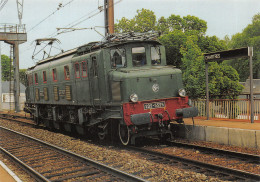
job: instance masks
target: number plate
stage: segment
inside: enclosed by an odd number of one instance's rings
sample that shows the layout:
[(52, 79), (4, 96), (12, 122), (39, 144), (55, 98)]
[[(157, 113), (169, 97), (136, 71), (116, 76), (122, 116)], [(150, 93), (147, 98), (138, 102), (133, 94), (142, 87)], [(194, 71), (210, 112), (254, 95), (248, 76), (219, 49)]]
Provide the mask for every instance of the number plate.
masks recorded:
[(144, 110), (151, 109), (160, 108), (164, 108), (165, 106), (165, 102), (155, 102), (153, 103), (145, 103), (144, 106)]

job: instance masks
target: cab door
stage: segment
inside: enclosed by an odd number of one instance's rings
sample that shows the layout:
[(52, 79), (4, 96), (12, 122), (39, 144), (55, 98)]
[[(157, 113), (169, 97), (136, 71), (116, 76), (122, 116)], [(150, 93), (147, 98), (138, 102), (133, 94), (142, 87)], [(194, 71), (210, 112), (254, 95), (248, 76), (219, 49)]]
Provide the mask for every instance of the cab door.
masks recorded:
[(100, 97), (99, 80), (99, 63), (98, 58), (96, 54), (90, 56), (90, 66), (88, 66), (89, 71), (90, 75), (89, 84), (90, 82), (90, 88), (92, 96), (92, 104), (95, 105), (100, 105), (101, 102)]

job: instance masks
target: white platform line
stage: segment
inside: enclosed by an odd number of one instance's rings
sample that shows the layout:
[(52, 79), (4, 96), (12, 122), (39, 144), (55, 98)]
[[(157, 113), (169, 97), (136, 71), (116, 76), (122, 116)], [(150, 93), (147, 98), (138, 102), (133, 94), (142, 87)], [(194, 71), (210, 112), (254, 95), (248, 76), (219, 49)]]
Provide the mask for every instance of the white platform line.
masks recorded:
[(6, 173), (9, 173), (10, 177), (11, 175), (13, 179), (17, 182), (22, 182), (13, 171), (12, 171), (1, 161), (0, 160), (0, 164), (2, 167), (3, 168), (8, 172)]

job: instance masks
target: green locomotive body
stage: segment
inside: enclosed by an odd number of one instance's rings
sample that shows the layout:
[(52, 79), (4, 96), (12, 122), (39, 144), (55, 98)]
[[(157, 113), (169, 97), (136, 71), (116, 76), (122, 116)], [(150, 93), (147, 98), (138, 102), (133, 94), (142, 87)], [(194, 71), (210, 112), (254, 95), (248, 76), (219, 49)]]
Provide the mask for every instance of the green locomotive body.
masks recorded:
[(26, 91), (26, 98), (25, 111), (31, 113), (37, 123), (42, 123), (47, 126), (65, 130), (70, 132), (74, 130), (81, 134), (85, 134), (90, 133), (98, 135), (100, 139), (104, 139), (110, 132), (118, 132), (120, 140), (123, 144), (134, 143), (136, 137), (151, 135), (167, 135), (171, 136), (169, 125), (171, 121), (181, 121), (183, 117), (193, 117), (197, 115), (197, 109), (188, 104), (188, 98), (185, 94), (182, 83), (182, 74), (180, 70), (166, 64), (165, 48), (156, 40), (131, 37), (130, 39), (123, 39), (115, 36), (113, 40), (110, 40), (103, 43), (91, 43), (44, 60), (39, 62), (33, 67), (28, 69), (27, 73), (28, 85)]

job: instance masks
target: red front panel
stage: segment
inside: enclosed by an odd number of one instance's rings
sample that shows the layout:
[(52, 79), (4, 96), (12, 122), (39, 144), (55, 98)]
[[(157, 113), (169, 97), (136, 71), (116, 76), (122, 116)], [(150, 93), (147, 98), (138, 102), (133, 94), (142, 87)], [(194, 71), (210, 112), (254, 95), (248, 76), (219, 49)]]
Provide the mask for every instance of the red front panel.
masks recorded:
[(156, 100), (142, 101), (134, 103), (132, 102), (123, 104), (124, 119), (126, 124), (128, 125), (132, 125), (131, 118), (130, 116), (134, 114), (148, 113), (152, 113), (151, 114), (153, 118), (153, 122), (157, 122), (159, 121), (158, 114), (162, 114), (163, 118), (163, 121), (179, 119), (176, 115), (176, 109), (186, 108), (189, 107), (187, 103), (188, 103), (188, 97), (176, 97), (174, 98), (160, 99)]

